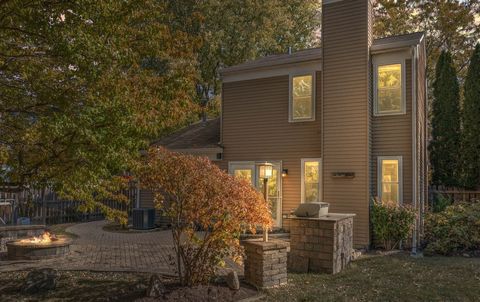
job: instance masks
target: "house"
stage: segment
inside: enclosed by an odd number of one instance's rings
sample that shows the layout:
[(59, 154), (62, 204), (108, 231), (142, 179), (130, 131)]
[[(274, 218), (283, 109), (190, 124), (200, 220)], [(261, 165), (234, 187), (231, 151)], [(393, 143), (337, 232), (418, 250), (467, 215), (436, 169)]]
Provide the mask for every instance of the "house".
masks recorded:
[[(422, 210), (427, 193), (427, 166), (426, 143), (427, 114), (425, 37), (422, 32), (379, 39), (372, 39), (372, 3), (368, 0), (323, 0), (322, 47), (266, 57), (223, 69), (221, 73), (223, 84), (221, 118), (205, 124), (197, 124), (182, 132), (197, 131), (200, 126), (206, 133), (218, 125), (218, 144), (201, 145), (216, 150), (206, 154), (231, 174), (251, 180), (253, 186), (261, 186), (258, 164), (266, 162), (273, 164), (274, 172), (268, 183), (269, 198), (273, 205), (272, 213), (276, 226), (283, 226), (283, 218), (303, 202), (324, 201), (330, 203), (330, 212), (356, 213), (354, 224), (354, 242), (356, 246), (367, 246), (371, 243), (369, 216), (370, 202), (375, 197), (399, 204), (410, 204)], [(174, 149), (198, 154), (199, 147), (186, 144)]]

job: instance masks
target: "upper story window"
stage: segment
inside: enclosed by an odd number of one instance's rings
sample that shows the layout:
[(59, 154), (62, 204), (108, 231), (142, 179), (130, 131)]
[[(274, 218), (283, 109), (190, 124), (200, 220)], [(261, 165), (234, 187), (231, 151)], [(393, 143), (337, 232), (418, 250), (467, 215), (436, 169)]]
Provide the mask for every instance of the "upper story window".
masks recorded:
[(375, 69), (375, 82), (376, 86), (375, 93), (375, 115), (405, 114), (405, 110), (404, 73), (404, 67), (402, 63), (395, 63), (397, 64), (377, 65)]
[(314, 100), (315, 96), (314, 85), (314, 74), (306, 74), (302, 75), (296, 75), (290, 77), (290, 90), (289, 113), (289, 122), (307, 121), (311, 121), (315, 120), (315, 104)]

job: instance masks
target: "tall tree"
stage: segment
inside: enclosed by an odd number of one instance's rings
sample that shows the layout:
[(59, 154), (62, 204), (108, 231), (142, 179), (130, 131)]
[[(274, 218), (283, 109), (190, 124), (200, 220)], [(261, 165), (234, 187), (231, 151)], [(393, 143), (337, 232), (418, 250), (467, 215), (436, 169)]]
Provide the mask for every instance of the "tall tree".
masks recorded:
[(111, 179), (128, 168), (129, 161), (138, 156), (138, 150), (148, 144), (149, 139), (187, 119), (191, 110), (194, 81), (196, 74), (194, 49), (199, 45), (197, 39), (169, 25), (170, 16), (165, 4), (157, 0), (135, 1), (59, 1), (39, 0), (26, 2), (13, 0), (0, 2), (0, 166), (4, 166), (1, 182), (13, 182), (21, 186), (51, 186), (68, 196), (87, 201), (90, 207), (97, 204), (92, 195), (103, 197), (113, 190)]
[(460, 151), (461, 134), (460, 127), (460, 94), (458, 81), (452, 58), (449, 52), (444, 51), (440, 54), (435, 71), (435, 80), (433, 84), (432, 123), (432, 139), (429, 147), (432, 172), (432, 183), (437, 185), (456, 186), (460, 184), (460, 161), (459, 157)]
[[(212, 104), (215, 98), (220, 92), (219, 68), (235, 65), (265, 55), (286, 52), (287, 48), (300, 49), (319, 43), (317, 34), (320, 24), (320, 2), (316, 0), (257, 0), (249, 1), (227, 0), (209, 0), (203, 1), (193, 0), (169, 1), (170, 9), (175, 17), (172, 22), (183, 31), (191, 33), (201, 39), (201, 46), (197, 51), (199, 74), (197, 81), (197, 100), (205, 109)], [(201, 20), (197, 23), (184, 21), (185, 19), (192, 20), (192, 16), (200, 16)]]
[(464, 88), (463, 121), (463, 141), (462, 150), (463, 160), (464, 186), (468, 188), (474, 188), (480, 185), (480, 42), (476, 47), (471, 57)]
[(469, 55), (474, 48), (476, 43), (480, 38), (480, 2), (473, 0), (428, 1), (422, 0), (378, 0), (375, 9), (375, 21), (374, 32), (376, 37), (382, 37), (409, 33), (417, 31), (423, 31), (427, 34), (428, 74), (431, 83), (434, 79), (434, 68), (442, 49), (450, 49), (459, 77), (464, 78), (468, 64)]

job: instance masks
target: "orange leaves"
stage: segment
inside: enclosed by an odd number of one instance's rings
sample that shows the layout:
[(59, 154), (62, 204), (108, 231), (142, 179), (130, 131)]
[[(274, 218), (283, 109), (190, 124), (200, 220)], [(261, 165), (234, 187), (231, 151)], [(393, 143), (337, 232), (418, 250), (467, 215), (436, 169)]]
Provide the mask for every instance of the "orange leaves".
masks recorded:
[(268, 205), (261, 195), (246, 181), (237, 179), (221, 170), (208, 159), (170, 152), (163, 148), (151, 148), (143, 163), (138, 169), (138, 176), (143, 187), (154, 191), (157, 201), (162, 200), (162, 207), (171, 221), (174, 233), (178, 231), (176, 238), (177, 251), (184, 264), (185, 273), (179, 275), (188, 284), (207, 282), (214, 272), (216, 266), (227, 257), (237, 257), (241, 251), (238, 238), (242, 231), (264, 225), (270, 227), (272, 223)]

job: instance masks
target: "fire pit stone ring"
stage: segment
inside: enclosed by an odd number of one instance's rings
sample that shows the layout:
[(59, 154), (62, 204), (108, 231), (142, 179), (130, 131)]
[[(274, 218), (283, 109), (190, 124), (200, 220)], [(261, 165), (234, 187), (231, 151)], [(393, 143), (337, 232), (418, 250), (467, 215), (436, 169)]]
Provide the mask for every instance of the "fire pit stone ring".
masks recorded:
[(70, 249), (70, 245), (72, 241), (69, 237), (59, 236), (54, 238), (50, 242), (44, 243), (37, 243), (22, 239), (11, 241), (6, 243), (8, 253), (7, 254), (7, 258), (10, 260), (36, 260), (54, 258), (63, 256), (69, 253)]

